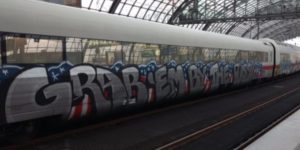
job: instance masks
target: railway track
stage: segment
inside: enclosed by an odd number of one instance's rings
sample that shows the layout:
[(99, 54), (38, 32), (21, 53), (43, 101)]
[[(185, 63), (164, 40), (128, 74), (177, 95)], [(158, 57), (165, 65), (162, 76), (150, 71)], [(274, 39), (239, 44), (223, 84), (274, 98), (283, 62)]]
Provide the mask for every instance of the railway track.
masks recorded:
[[(257, 111), (264, 108), (269, 105), (283, 98), (300, 90), (300, 86), (292, 90), (289, 90), (283, 94), (270, 99), (269, 100), (251, 108), (240, 113), (236, 114), (216, 123), (187, 135), (181, 138), (171, 142), (167, 144), (157, 148), (156, 150), (161, 150), (174, 149), (179, 147), (185, 144), (198, 139), (202, 136), (230, 124)], [(241, 149), (243, 148), (259, 137), (270, 129), (274, 127), (275, 126), (294, 112), (300, 108), (300, 105), (294, 109), (290, 112), (279, 119), (271, 125), (269, 126), (261, 132), (257, 134), (244, 143), (240, 145), (237, 149)]]
[(255, 135), (251, 137), (247, 140), (242, 143), (233, 150), (238, 150), (243, 149), (250, 145), (250, 144), (258, 139), (273, 128), (289, 117), (296, 112), (300, 110), (300, 105), (299, 105), (295, 107), (287, 113), (281, 117), (279, 118), (271, 124), (259, 132), (255, 134)]
[[(188, 106), (193, 105), (200, 103), (204, 101), (208, 101), (214, 99), (239, 93), (247, 90), (265, 86), (279, 82), (284, 79), (280, 79), (274, 81), (252, 86), (248, 88), (243, 88), (243, 89), (230, 92), (197, 100), (181, 103), (167, 107), (162, 108), (155, 110), (151, 110), (147, 112), (142, 113), (131, 116), (121, 118), (84, 127), (83, 128), (70, 130), (62, 133), (58, 133), (37, 139), (20, 144), (16, 145), (10, 145), (0, 148), (3, 149), (22, 149), (25, 147), (32, 147), (41, 143), (45, 143), (54, 139), (74, 135), (78, 135), (85, 132), (109, 126), (120, 124), (132, 120), (157, 114), (174, 109)], [(276, 97), (267, 102), (265, 102), (259, 106), (257, 106), (246, 111), (236, 115), (228, 118), (215, 124), (200, 130), (197, 132), (182, 138), (181, 141), (186, 141), (184, 142), (175, 142), (175, 141), (158, 148), (159, 149), (167, 149), (174, 148), (181, 145), (188, 140), (194, 139), (200, 135), (205, 133), (206, 134), (213, 130), (225, 125), (229, 124), (233, 120), (235, 120), (248, 114), (273, 102), (279, 99), (300, 89), (300, 87), (290, 92), (286, 93), (280, 97)], [(290, 79), (296, 77), (296, 75), (292, 75), (285, 79)], [(174, 144), (171, 143), (176, 143)]]

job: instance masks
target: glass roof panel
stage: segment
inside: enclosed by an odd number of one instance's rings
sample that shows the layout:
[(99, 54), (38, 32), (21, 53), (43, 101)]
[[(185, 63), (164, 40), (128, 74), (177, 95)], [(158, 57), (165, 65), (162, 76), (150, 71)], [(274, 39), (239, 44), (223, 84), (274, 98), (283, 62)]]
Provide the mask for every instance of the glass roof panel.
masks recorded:
[[(257, 15), (265, 15), (272, 14), (279, 15), (283, 13), (292, 13), (296, 12), (300, 14), (300, 0), (198, 0), (198, 4), (191, 0), (81, 0), (82, 8), (91, 10), (104, 12), (146, 20), (163, 23), (167, 23), (198, 30), (204, 30), (221, 33), (251, 38), (255, 38), (258, 30), (257, 22), (255, 19), (251, 20), (233, 20), (236, 19), (245, 19), (245, 18)], [(278, 29), (274, 26), (281, 20), (259, 20), (260, 36), (274, 36), (274, 38), (281, 37), (286, 34), (275, 35), (271, 29)], [(289, 28), (293, 24), (299, 23), (298, 21), (294, 22), (290, 21), (284, 21), (290, 23), (283, 23), (283, 27)], [(192, 21), (183, 24), (179, 21), (182, 19), (192, 19)], [(43, 0), (46, 1), (54, 2), (54, 0)]]

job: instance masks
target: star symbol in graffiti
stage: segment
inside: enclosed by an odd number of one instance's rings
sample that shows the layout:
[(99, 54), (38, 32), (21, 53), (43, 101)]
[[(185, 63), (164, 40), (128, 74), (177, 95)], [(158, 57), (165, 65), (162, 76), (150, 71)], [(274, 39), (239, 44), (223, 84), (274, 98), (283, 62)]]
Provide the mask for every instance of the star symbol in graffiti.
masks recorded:
[(8, 70), (4, 69), (6, 70), (2, 70), (2, 72), (6, 77), (8, 74)]
[(58, 74), (55, 74), (53, 71), (52, 73), (52, 77), (53, 81), (59, 80), (58, 79)]
[(115, 67), (116, 72), (120, 71), (119, 70), (119, 67)]
[(61, 73), (65, 72), (65, 68), (61, 67), (60, 70)]
[(152, 69), (154, 70), (155, 68), (156, 67), (152, 65), (151, 68)]

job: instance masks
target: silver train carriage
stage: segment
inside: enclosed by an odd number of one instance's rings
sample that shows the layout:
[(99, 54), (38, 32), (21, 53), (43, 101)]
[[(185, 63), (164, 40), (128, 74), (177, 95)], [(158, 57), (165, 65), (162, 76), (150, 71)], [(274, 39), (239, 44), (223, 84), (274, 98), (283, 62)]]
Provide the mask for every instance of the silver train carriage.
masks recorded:
[(299, 48), (267, 39), (259, 40), (252, 40), (231, 36), (193, 30), (185, 28), (90, 11), (33, 0), (11, 0), (7, 1), (0, 1), (0, 28), (1, 52), (0, 85), (1, 89), (0, 96), (0, 125), (24, 122), (53, 116), (68, 120), (78, 119), (89, 116), (101, 115), (116, 111), (170, 100), (180, 97), (184, 97), (194, 94), (208, 93), (218, 89), (234, 87), (249, 83), (253, 81), (271, 78), (281, 75), (293, 73), (299, 71), (300, 53)]

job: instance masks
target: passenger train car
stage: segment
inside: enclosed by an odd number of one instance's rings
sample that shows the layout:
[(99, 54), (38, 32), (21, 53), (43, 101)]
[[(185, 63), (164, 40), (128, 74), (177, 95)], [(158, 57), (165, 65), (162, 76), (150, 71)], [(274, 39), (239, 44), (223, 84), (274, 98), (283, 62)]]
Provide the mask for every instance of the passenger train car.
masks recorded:
[(184, 98), (194, 94), (203, 94), (222, 89), (228, 89), (253, 82), (293, 73), (299, 71), (300, 55), (300, 49), (294, 46), (281, 43), (269, 39), (253, 40), (231, 36), (193, 30), (185, 28), (90, 11), (33, 0), (10, 0), (8, 1), (0, 1), (0, 38), (1, 42), (0, 95), (0, 124), (4, 127), (14, 124), (21, 124), (38, 121), (43, 118), (56, 117), (65, 120), (74, 120), (91, 116), (98, 116), (121, 110), (125, 110), (157, 103), (174, 100), (176, 98)]

